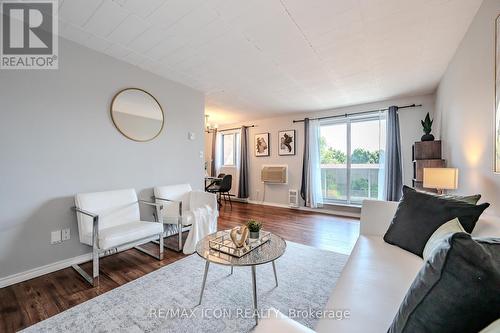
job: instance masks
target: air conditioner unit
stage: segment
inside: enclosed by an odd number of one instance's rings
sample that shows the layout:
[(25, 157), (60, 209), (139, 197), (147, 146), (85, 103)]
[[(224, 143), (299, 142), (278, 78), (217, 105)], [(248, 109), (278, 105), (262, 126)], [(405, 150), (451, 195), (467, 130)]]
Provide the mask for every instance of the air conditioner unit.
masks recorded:
[(261, 181), (265, 183), (276, 184), (286, 184), (288, 181), (288, 165), (281, 165), (269, 166), (263, 165), (261, 172)]
[(298, 207), (299, 205), (299, 195), (298, 190), (294, 189), (290, 189), (289, 192), (289, 206), (292, 207)]

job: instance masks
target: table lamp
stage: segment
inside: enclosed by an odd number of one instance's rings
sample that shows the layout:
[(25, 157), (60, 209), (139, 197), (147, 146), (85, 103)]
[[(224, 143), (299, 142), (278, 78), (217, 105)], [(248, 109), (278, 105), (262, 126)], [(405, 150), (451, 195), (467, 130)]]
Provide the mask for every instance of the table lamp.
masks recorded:
[(433, 188), (437, 190), (438, 194), (443, 194), (445, 190), (453, 190), (458, 188), (458, 168), (423, 168), (423, 188)]

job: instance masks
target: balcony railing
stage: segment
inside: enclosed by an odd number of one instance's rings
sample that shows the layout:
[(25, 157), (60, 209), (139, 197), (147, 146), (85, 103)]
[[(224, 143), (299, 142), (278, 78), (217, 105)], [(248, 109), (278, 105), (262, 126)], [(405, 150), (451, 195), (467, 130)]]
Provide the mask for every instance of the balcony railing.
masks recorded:
[(351, 164), (350, 187), (348, 192), (347, 181), (347, 165), (343, 164), (323, 164), (321, 167), (321, 174), (323, 198), (327, 201), (332, 201), (350, 203), (361, 203), (363, 199), (377, 199), (379, 196), (379, 172), (380, 168), (379, 164)]

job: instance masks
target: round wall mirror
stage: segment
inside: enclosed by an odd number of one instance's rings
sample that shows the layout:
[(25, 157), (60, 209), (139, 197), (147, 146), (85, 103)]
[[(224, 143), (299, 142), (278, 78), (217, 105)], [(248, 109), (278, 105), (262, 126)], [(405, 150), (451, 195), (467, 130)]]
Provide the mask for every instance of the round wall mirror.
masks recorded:
[(127, 88), (117, 93), (114, 97), (111, 104), (111, 117), (116, 128), (126, 137), (135, 141), (150, 141), (159, 135), (163, 128), (164, 122), (164, 113), (158, 101), (150, 94), (142, 89), (134, 88)]

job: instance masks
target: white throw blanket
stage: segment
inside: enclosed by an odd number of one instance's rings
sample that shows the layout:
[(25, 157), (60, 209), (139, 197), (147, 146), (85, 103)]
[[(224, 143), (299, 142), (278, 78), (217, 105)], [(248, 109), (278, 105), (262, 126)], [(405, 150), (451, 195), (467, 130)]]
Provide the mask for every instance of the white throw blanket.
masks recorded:
[(217, 231), (217, 223), (218, 211), (213, 209), (210, 206), (206, 205), (203, 207), (197, 208), (192, 211), (194, 216), (194, 220), (183, 248), (183, 254), (190, 254), (194, 253), (196, 248), (196, 244), (203, 238), (208, 235)]

